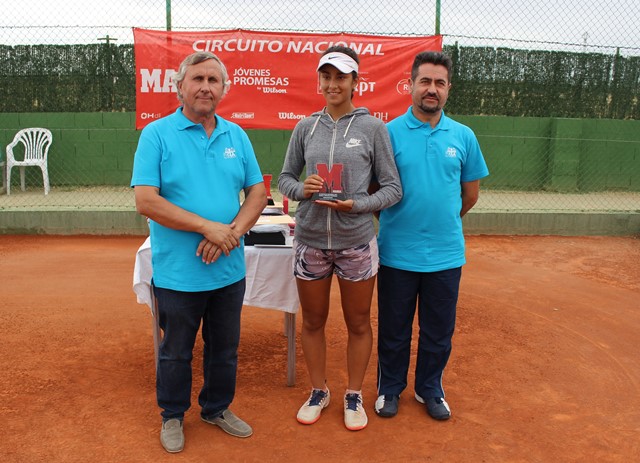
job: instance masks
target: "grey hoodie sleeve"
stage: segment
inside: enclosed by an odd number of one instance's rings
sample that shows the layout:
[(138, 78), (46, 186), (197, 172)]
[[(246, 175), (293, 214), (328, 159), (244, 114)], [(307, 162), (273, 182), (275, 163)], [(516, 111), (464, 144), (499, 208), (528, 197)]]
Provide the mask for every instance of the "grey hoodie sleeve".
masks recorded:
[(375, 212), (391, 206), (399, 202), (402, 197), (402, 190), (400, 178), (395, 161), (388, 131), (385, 125), (381, 122), (376, 126), (374, 136), (374, 162), (373, 166), (375, 178), (380, 187), (374, 194), (365, 197), (359, 198), (355, 201), (351, 212), (356, 213)]
[(292, 133), (285, 158), (282, 170), (278, 178), (278, 188), (281, 193), (290, 199), (296, 201), (300, 201), (304, 199), (304, 189), (303, 182), (300, 181), (300, 176), (305, 166), (304, 149), (304, 139), (306, 131), (303, 127), (304, 120), (297, 124)]

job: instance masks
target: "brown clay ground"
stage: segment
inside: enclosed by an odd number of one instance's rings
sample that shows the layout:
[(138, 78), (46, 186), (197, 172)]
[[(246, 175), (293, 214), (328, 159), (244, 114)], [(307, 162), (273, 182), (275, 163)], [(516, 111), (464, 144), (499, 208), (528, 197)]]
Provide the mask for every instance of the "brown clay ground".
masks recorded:
[[(453, 416), (447, 423), (433, 422), (413, 397), (412, 382), (402, 397), (399, 416), (381, 420), (371, 411), (375, 395), (375, 349), (367, 375), (364, 395), (370, 423), (365, 430), (353, 433), (344, 429), (339, 397), (346, 384), (344, 352), (346, 339), (336, 291), (328, 331), (328, 381), (336, 399), (313, 427), (296, 423), (295, 412), (308, 394), (307, 380), (298, 338), (296, 387), (285, 386), (286, 345), (280, 312), (248, 307), (244, 309), (237, 396), (232, 409), (250, 423), (256, 432), (248, 439), (236, 439), (199, 420), (196, 404), (185, 417), (186, 447), (182, 454), (168, 455), (159, 444), (160, 417), (155, 402), (150, 310), (137, 303), (131, 288), (134, 255), (143, 237), (0, 236), (0, 418), (0, 462), (206, 462), (210, 461), (285, 462), (621, 462), (640, 461), (640, 239), (629, 237), (549, 237), (473, 236), (468, 238), (468, 263), (464, 269), (453, 354), (444, 379)], [(194, 400), (201, 382), (200, 353), (195, 354)], [(376, 303), (374, 298), (371, 318), (376, 329)]]

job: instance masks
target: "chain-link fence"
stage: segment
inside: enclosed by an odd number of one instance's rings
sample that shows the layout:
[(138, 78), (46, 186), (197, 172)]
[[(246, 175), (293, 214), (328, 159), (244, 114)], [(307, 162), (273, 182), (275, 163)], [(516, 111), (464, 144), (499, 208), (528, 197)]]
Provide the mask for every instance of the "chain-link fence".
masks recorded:
[[(477, 209), (537, 211), (577, 210), (640, 211), (640, 1), (616, 0), (606, 3), (589, 0), (498, 0), (362, 1), (340, 2), (245, 0), (209, 2), (195, 0), (135, 1), (115, 0), (91, 4), (78, 0), (24, 1), (4, 4), (0, 22), (0, 144), (2, 154), (20, 127), (50, 125), (54, 134), (50, 165), (51, 193), (44, 197), (40, 169), (26, 168), (26, 191), (21, 191), (18, 171), (12, 174), (11, 195), (0, 195), (0, 209), (97, 208), (134, 209), (132, 191), (127, 187), (138, 133), (133, 128), (135, 104), (135, 71), (132, 28), (184, 30), (218, 30), (241, 29), (293, 32), (343, 32), (380, 35), (443, 35), (444, 49), (453, 56), (455, 65), (454, 85), (446, 110), (449, 115), (471, 126), (477, 134), (490, 169)], [(280, 171), (289, 132), (271, 134), (249, 131), (264, 172), (276, 174)]]

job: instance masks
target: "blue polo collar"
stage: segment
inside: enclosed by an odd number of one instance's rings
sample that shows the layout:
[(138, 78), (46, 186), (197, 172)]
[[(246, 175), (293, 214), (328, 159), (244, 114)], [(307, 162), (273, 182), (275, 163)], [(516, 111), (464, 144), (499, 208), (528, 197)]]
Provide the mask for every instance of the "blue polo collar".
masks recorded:
[[(412, 111), (412, 106), (409, 106), (407, 111), (405, 120), (408, 128), (413, 129), (420, 128), (426, 125), (430, 127), (430, 124), (427, 122), (423, 122), (416, 118)], [(448, 130), (450, 127), (450, 120), (445, 114), (444, 110), (442, 110), (441, 117), (437, 125), (433, 130)]]
[[(195, 123), (186, 117), (183, 113), (183, 107), (181, 106), (176, 109), (177, 121), (177, 126), (178, 130), (185, 130), (191, 127), (196, 126), (201, 126), (201, 123)], [(223, 133), (229, 131), (228, 122), (224, 119), (215, 114), (216, 126), (214, 133)]]

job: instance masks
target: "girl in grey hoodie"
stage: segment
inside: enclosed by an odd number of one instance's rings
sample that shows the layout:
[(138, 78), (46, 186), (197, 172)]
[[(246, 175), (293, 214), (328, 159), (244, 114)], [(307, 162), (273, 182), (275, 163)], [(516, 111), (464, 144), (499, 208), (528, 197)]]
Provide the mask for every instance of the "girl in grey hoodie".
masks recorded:
[[(297, 420), (304, 424), (312, 424), (320, 418), (321, 410), (329, 405), (330, 395), (326, 382), (326, 350), (325, 327), (328, 315), (332, 277), (335, 272), (340, 288), (342, 308), (348, 332), (347, 358), (348, 384), (344, 399), (344, 424), (350, 430), (363, 429), (367, 424), (367, 417), (362, 404), (362, 385), (372, 349), (372, 332), (370, 322), (371, 299), (378, 267), (378, 256), (373, 213), (398, 202), (402, 195), (401, 185), (386, 127), (382, 121), (370, 115), (366, 108), (355, 108), (351, 100), (358, 81), (358, 56), (350, 47), (332, 46), (323, 54), (318, 65), (320, 89), (326, 101), (326, 107), (299, 122), (294, 128), (278, 183), (280, 192), (294, 201), (299, 201), (295, 218), (295, 274), (302, 310), (302, 346), (312, 386), (311, 395), (298, 411)], [(381, 187), (373, 195), (367, 192), (373, 180)], [(304, 180), (300, 178), (304, 169), (306, 174)]]

